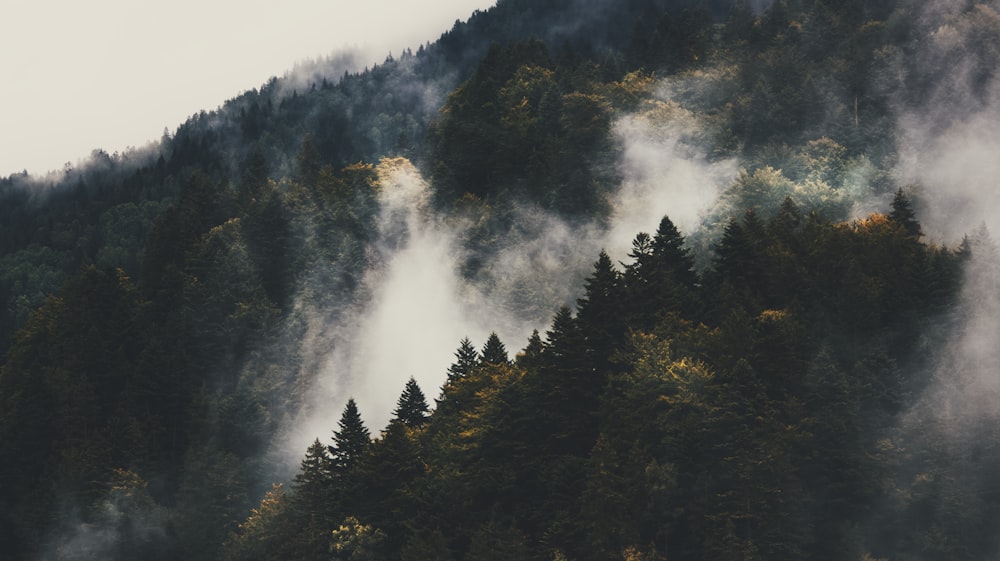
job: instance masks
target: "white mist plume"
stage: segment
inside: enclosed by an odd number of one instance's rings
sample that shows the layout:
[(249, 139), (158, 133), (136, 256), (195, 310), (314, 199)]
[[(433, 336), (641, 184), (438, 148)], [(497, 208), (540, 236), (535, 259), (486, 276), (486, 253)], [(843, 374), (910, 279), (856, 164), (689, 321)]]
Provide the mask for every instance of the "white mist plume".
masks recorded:
[(1000, 175), (1000, 130), (996, 127), (1000, 117), (1000, 83), (993, 73), (996, 69), (996, 52), (1000, 47), (1000, 13), (994, 5), (978, 4), (969, 10), (953, 2), (931, 2), (924, 6), (923, 20), (928, 29), (929, 39), (915, 55), (916, 61), (936, 86), (924, 103), (917, 107), (907, 107), (900, 112), (898, 129), (900, 163), (896, 170), (902, 181), (923, 187), (919, 194), (929, 205), (925, 215), (921, 217), (925, 229), (931, 238), (953, 243), (982, 222), (996, 232), (999, 225), (1000, 191), (997, 186)]
[[(723, 188), (738, 175), (736, 159), (710, 161), (705, 150), (704, 127), (694, 114), (667, 98), (649, 102), (637, 113), (619, 120), (613, 129), (622, 149), (622, 168), (624, 183), (615, 199), (608, 249), (610, 255), (623, 257), (636, 233), (643, 231), (653, 234), (664, 214), (668, 215), (682, 233), (690, 234), (698, 228), (703, 217), (716, 203)], [(669, 93), (669, 87), (660, 87), (661, 93)]]
[(612, 198), (610, 223), (571, 224), (536, 207), (522, 205), (512, 210), (516, 215), (515, 226), (473, 280), (462, 277), (461, 266), (466, 256), (462, 241), (472, 225), (460, 219), (444, 220), (429, 208), (427, 183), (406, 159), (384, 159), (377, 168), (381, 187), (380, 239), (371, 250), (372, 267), (365, 274), (361, 296), (341, 324), (321, 331), (331, 334), (330, 350), (311, 392), (312, 402), (304, 408), (302, 417), (289, 423), (281, 457), (296, 462), (312, 438), (328, 439), (349, 396), (355, 398), (368, 427), (376, 431), (384, 426), (407, 379), (413, 375), (429, 399), (436, 397), (461, 338), (468, 337), (480, 347), (491, 331), (497, 332), (513, 356), (525, 343), (533, 328), (544, 332), (558, 306), (573, 303), (581, 294), (583, 282), (603, 248), (616, 260), (626, 261), (632, 240), (639, 231), (654, 232), (663, 216), (668, 214), (683, 230), (692, 231), (723, 188), (737, 174), (734, 160), (711, 162), (695, 140), (698, 123), (693, 115), (668, 101), (657, 101), (638, 114), (621, 118), (612, 131), (621, 147), (623, 184)]
[[(986, 231), (1000, 232), (1000, 124), (1000, 82), (994, 76), (985, 85), (976, 76), (976, 69), (985, 66), (996, 69), (996, 59), (984, 59), (982, 53), (1000, 45), (1000, 13), (993, 7), (981, 4), (964, 13), (949, 4), (938, 2), (926, 6), (932, 36), (918, 56), (938, 86), (924, 105), (903, 111), (899, 119), (900, 163), (896, 172), (902, 181), (916, 184), (917, 198), (925, 203), (920, 219), (929, 238), (955, 246), (964, 234), (971, 235), (972, 257), (965, 269), (959, 307), (945, 333), (934, 371), (934, 381), (903, 423), (924, 432), (929, 422), (951, 437), (971, 435), (967, 428), (984, 420), (1000, 420), (1000, 349), (996, 344), (1000, 337), (1000, 258)], [(983, 43), (984, 36), (993, 36), (989, 42)]]
[(408, 160), (384, 159), (377, 168), (380, 186), (379, 240), (370, 250), (371, 267), (364, 275), (362, 295), (340, 325), (328, 329), (334, 340), (312, 390), (313, 402), (306, 405), (303, 418), (292, 421), (294, 435), (286, 440), (285, 457), (297, 458), (314, 437), (327, 438), (335, 427), (347, 398), (354, 397), (367, 424), (376, 431), (385, 425), (408, 377), (414, 377), (429, 399), (435, 397), (461, 338), (468, 337), (480, 345), (493, 330), (513, 347), (525, 341), (532, 327), (519, 318), (506, 316), (502, 302), (492, 302), (486, 291), (463, 280), (459, 269), (463, 255), (457, 236), (462, 232), (444, 222), (429, 209), (428, 186)]

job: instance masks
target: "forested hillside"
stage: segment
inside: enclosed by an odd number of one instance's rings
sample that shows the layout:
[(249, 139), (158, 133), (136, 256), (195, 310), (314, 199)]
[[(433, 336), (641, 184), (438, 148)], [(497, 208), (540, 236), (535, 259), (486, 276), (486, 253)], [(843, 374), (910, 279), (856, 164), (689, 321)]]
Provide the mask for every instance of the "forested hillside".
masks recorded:
[[(993, 2), (778, 0), (502, 0), (430, 42), (355, 74), (333, 74), (322, 62), (197, 114), (148, 148), (117, 155), (95, 150), (87, 164), (42, 178), (17, 175), (0, 180), (0, 556), (15, 560), (123, 559), (340, 560), (980, 560), (1000, 553), (1000, 460), (998, 251), (988, 232), (995, 218), (1000, 6)], [(453, 359), (435, 365), (443, 336)]]

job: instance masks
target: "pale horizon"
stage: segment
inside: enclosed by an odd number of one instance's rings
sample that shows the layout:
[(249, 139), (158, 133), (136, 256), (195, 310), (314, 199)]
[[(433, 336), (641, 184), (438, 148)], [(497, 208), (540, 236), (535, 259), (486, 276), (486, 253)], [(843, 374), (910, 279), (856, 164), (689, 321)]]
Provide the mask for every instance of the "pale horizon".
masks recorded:
[(291, 70), (298, 63), (350, 50), (361, 52), (362, 67), (435, 40), (458, 20), (466, 20), (476, 9), (484, 10), (495, 4), (495, 0), (439, 0), (432, 5), (394, 0), (378, 0), (363, 4), (343, 1), (292, 0), (278, 4), (256, 0), (238, 2), (234, 0), (179, 0), (168, 5), (141, 4), (122, 0), (97, 0), (85, 4), (63, 0), (38, 1), (10, 0), (0, 7), (0, 19), (7, 23), (0, 39), (0, 75), (5, 81), (0, 106), (0, 178), (25, 171), (37, 177), (86, 160), (96, 148), (113, 153), (144, 146), (173, 131), (195, 113), (214, 110), (227, 101)]

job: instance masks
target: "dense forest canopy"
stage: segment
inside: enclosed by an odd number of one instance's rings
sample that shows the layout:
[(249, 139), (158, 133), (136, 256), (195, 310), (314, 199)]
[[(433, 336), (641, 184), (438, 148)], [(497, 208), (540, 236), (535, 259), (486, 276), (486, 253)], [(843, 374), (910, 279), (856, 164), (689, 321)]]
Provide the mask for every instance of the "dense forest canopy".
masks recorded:
[(186, 122), (148, 148), (120, 155), (94, 151), (88, 164), (42, 179), (20, 174), (0, 179), (0, 549), (9, 559), (470, 560), (842, 559), (979, 560), (1000, 553), (998, 362), (1000, 254), (989, 233), (997, 215), (1000, 7), (995, 1), (502, 0), (428, 43), (356, 74), (328, 75), (320, 64), (309, 81), (276, 78)]

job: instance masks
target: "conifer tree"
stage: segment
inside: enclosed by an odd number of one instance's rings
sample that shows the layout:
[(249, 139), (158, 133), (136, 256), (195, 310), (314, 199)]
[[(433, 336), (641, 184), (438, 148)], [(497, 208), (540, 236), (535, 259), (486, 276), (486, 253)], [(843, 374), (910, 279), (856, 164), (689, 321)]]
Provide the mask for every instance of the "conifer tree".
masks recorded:
[(468, 376), (479, 363), (479, 356), (475, 348), (467, 336), (461, 340), (459, 348), (455, 353), (456, 360), (447, 370), (447, 383), (452, 383), (457, 380)]
[(621, 310), (621, 299), (619, 294), (620, 276), (606, 252), (602, 251), (594, 265), (594, 272), (585, 282), (585, 296), (577, 301), (578, 311), (577, 322), (586, 345), (586, 350), (593, 365), (602, 371), (606, 371), (610, 364), (611, 355), (625, 333), (624, 315)]
[(300, 472), (295, 476), (293, 483), (294, 494), (292, 504), (295, 517), (300, 528), (293, 540), (294, 548), (308, 555), (320, 555), (326, 546), (325, 539), (321, 539), (331, 521), (330, 512), (332, 493), (332, 475), (330, 467), (331, 462), (326, 449), (317, 438), (309, 447), (301, 464)]
[(663, 216), (654, 238), (642, 232), (635, 239), (629, 256), (634, 260), (626, 268), (623, 281), (630, 325), (637, 329), (647, 330), (654, 328), (665, 314), (679, 313), (688, 318), (695, 316), (700, 309), (697, 291), (699, 279), (694, 269), (694, 260), (689, 249), (685, 247), (685, 240), (668, 216)]
[(669, 217), (664, 216), (661, 221), (652, 241), (651, 247), (657, 267), (668, 271), (678, 282), (687, 287), (693, 287), (697, 282), (697, 278), (694, 272), (694, 260), (688, 248), (684, 247), (685, 240)]
[(404, 390), (397, 401), (397, 405), (393, 413), (396, 420), (409, 427), (414, 428), (420, 427), (427, 421), (429, 409), (425, 396), (417, 383), (412, 376), (406, 384)]
[(632, 284), (633, 279), (637, 282), (643, 279), (644, 269), (649, 266), (653, 253), (653, 241), (649, 234), (645, 232), (641, 232), (637, 234), (632, 243), (632, 249), (628, 255), (632, 259), (632, 263), (626, 266), (625, 271), (626, 285)]
[(334, 431), (334, 445), (329, 447), (335, 469), (342, 470), (348, 470), (355, 466), (366, 450), (371, 442), (370, 434), (363, 422), (354, 399), (350, 398), (347, 403), (339, 423), (339, 431)]
[(544, 349), (544, 345), (537, 329), (535, 329), (529, 338), (528, 343), (524, 350), (517, 355), (516, 362), (517, 366), (526, 369), (532, 369), (537, 367), (540, 363)]
[(507, 350), (495, 332), (491, 333), (484, 346), (482, 353), (482, 363), (487, 364), (502, 365), (509, 364), (509, 360)]
[(313, 443), (308, 447), (305, 457), (301, 462), (300, 473), (295, 476), (295, 487), (297, 495), (300, 490), (313, 491), (325, 485), (330, 475), (330, 458), (327, 453), (327, 448), (320, 443), (319, 439), (315, 439)]
[(564, 306), (554, 316), (550, 330), (546, 332), (545, 350), (539, 371), (537, 395), (541, 400), (537, 405), (538, 410), (544, 410), (540, 420), (545, 426), (547, 445), (550, 449), (577, 454), (587, 452), (593, 444), (592, 437), (596, 435), (597, 396), (603, 389), (603, 378), (596, 373), (577, 319), (573, 317), (568, 307)]
[(914, 211), (909, 197), (899, 188), (895, 194), (891, 206), (891, 210), (889, 218), (904, 229), (908, 235), (916, 239), (923, 235), (923, 233)]
[(436, 413), (443, 418), (448, 416), (450, 412), (461, 409), (464, 399), (468, 397), (467, 392), (463, 391), (461, 381), (469, 378), (480, 364), (480, 355), (469, 339), (465, 337), (461, 341), (458, 349), (455, 353), (456, 360), (447, 370), (447, 379), (441, 390), (440, 395), (436, 400)]

